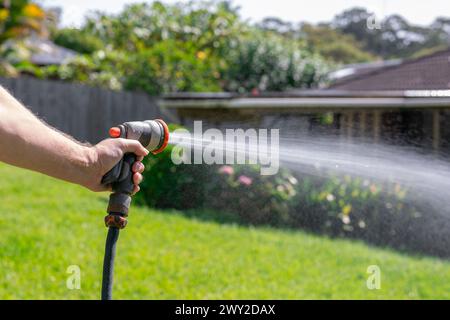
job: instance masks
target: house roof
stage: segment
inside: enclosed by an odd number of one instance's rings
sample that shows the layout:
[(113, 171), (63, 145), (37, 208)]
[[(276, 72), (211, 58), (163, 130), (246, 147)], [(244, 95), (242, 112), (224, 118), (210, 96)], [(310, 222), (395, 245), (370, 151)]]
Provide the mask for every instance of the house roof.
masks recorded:
[(74, 51), (57, 45), (51, 41), (46, 39), (42, 39), (37, 37), (31, 37), (26, 40), (28, 46), (34, 50), (31, 56), (31, 62), (37, 65), (60, 65), (77, 56), (77, 53)]
[(445, 90), (450, 89), (450, 48), (433, 54), (415, 59), (407, 60), (399, 64), (386, 66), (381, 68), (374, 69), (373, 71), (346, 78), (336, 82), (328, 88), (339, 90), (376, 90), (380, 91), (389, 90)]
[(403, 61), (400, 59), (393, 60), (383, 60), (365, 63), (360, 63), (344, 65), (337, 69), (329, 73), (330, 79), (335, 82), (339, 82), (357, 77), (371, 73), (379, 69), (400, 64)]

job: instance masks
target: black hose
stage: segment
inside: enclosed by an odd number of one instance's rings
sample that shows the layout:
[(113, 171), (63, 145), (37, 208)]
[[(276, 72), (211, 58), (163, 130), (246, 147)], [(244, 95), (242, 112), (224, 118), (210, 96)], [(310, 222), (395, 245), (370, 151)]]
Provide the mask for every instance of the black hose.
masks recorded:
[(101, 296), (102, 300), (112, 300), (113, 273), (114, 269), (114, 262), (116, 251), (116, 245), (119, 235), (120, 228), (109, 227), (106, 241), (103, 268), (102, 289)]

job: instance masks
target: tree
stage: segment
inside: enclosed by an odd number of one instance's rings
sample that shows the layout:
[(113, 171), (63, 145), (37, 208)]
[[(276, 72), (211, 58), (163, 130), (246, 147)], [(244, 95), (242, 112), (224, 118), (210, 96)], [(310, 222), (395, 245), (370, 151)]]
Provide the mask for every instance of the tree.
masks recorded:
[(325, 80), (325, 75), (329, 69), (329, 65), (322, 60), (320, 56), (309, 53), (300, 43), (272, 34), (268, 34), (254, 29), (250, 36), (241, 38), (238, 45), (226, 55), (227, 67), (221, 77), (223, 84), (223, 88), (228, 91), (246, 92), (255, 91), (281, 91), (289, 89), (308, 88), (317, 86)]
[(294, 37), (298, 30), (293, 25), (291, 22), (287, 22), (282, 20), (282, 19), (275, 17), (267, 17), (269, 18), (264, 18), (261, 22), (256, 24), (256, 27), (262, 30), (279, 34), (288, 37)]
[[(279, 33), (283, 30), (262, 30), (240, 19), (237, 8), (233, 7), (228, 1), (193, 1), (186, 3), (164, 4), (159, 2), (128, 5), (119, 14), (108, 14), (97, 12), (89, 16), (84, 26), (79, 30), (63, 30), (56, 33), (55, 41), (86, 54), (64, 66), (48, 68), (47, 76), (105, 86), (116, 89), (143, 90), (151, 94), (185, 91), (219, 91), (224, 90), (246, 92), (254, 89), (265, 90), (282, 90), (298, 87), (309, 87), (317, 85), (322, 79), (327, 68), (320, 56), (309, 53), (293, 27), (291, 34)], [(93, 37), (102, 43), (103, 48), (85, 47), (88, 43), (84, 40), (87, 36)], [(270, 28), (267, 20), (265, 27)]]
[(151, 4), (146, 3), (129, 5), (125, 7), (124, 11), (115, 16), (97, 12), (88, 17), (85, 29), (90, 33), (97, 36), (106, 43), (112, 45), (114, 49), (124, 49), (128, 51), (137, 51), (143, 48), (148, 48), (165, 40), (188, 41), (196, 42), (201, 49), (209, 47), (219, 49), (229, 45), (242, 31), (243, 25), (239, 19), (236, 8), (231, 7), (228, 2), (204, 1), (196, 2), (192, 1), (185, 4), (179, 3), (170, 6), (157, 1)]
[(430, 32), (426, 44), (423, 49), (416, 53), (416, 55), (419, 55), (427, 50), (431, 52), (439, 50), (446, 49), (450, 46), (450, 18), (438, 17), (430, 26)]
[(406, 58), (415, 56), (426, 49), (427, 52), (441, 48), (448, 47), (450, 36), (450, 22), (448, 18), (437, 18), (434, 23), (425, 27), (412, 24), (407, 21), (403, 16), (393, 14), (380, 21), (380, 28), (368, 28), (367, 23), (368, 19), (375, 16), (363, 8), (354, 8), (345, 11), (334, 18), (331, 24), (332, 27), (347, 35), (351, 35), (363, 45), (363, 49), (384, 58)]
[(352, 36), (354, 35), (344, 34), (337, 30), (332, 28), (326, 24), (322, 24), (316, 26), (306, 23), (301, 28), (300, 32), (311, 51), (316, 52), (323, 56), (325, 58), (337, 63), (341, 63), (345, 64), (365, 62), (374, 60), (378, 57), (368, 52), (364, 51), (363, 45)]
[(16, 41), (24, 38), (34, 32), (39, 33), (43, 31), (45, 17), (45, 13), (38, 5), (27, 0), (18, 0), (10, 1), (4, 0), (0, 2), (0, 74), (11, 75), (16, 75), (17, 73), (10, 61), (11, 57), (15, 54), (13, 46), (6, 47), (5, 44), (11, 41)]
[[(346, 64), (370, 61), (377, 59), (377, 56), (366, 51), (362, 43), (356, 40), (354, 36), (350, 34), (345, 34), (328, 23), (323, 23), (316, 25), (305, 23), (301, 23), (297, 24), (285, 21), (279, 18), (271, 17), (264, 19), (255, 25), (256, 28), (263, 31), (267, 35), (271, 35), (280, 36), (302, 45), (303, 49), (307, 49), (311, 52), (319, 54), (332, 63), (342, 63)], [(338, 20), (341, 26), (347, 25), (345, 20), (349, 17), (345, 16)], [(351, 17), (354, 13), (349, 14)]]
[(353, 35), (356, 40), (367, 44), (367, 41), (369, 41), (368, 36), (372, 37), (376, 34), (370, 30), (367, 26), (367, 20), (373, 15), (364, 8), (356, 7), (345, 11), (335, 16), (331, 24), (333, 28), (340, 30), (344, 33)]

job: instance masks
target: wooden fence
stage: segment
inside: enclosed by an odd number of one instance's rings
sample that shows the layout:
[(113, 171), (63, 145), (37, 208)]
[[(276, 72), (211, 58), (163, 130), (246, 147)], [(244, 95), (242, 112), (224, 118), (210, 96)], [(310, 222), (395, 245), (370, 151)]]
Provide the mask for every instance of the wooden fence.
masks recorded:
[(156, 99), (143, 93), (125, 92), (118, 92), (77, 84), (57, 81), (41, 80), (29, 77), (22, 77), (18, 78), (0, 78), (0, 85), (6, 88), (18, 99), (38, 116), (52, 126), (72, 136), (81, 141), (96, 143), (106, 136), (109, 128), (114, 125), (127, 121), (167, 117), (162, 115)]

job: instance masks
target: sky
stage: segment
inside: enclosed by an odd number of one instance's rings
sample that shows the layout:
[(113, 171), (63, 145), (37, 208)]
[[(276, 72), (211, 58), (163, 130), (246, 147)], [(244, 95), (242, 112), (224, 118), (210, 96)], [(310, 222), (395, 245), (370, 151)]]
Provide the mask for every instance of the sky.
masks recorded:
[[(314, 23), (331, 20), (336, 14), (341, 12), (345, 9), (357, 6), (364, 7), (378, 16), (376, 17), (383, 17), (390, 14), (399, 13), (414, 24), (425, 25), (429, 24), (438, 16), (445, 16), (450, 17), (450, 0), (429, 0), (425, 1), (411, 0), (275, 0), (234, 0), (233, 3), (241, 7), (240, 15), (253, 21), (258, 21), (265, 17), (278, 17), (284, 20), (293, 22), (304, 21)], [(84, 14), (90, 10), (99, 10), (111, 13), (116, 13), (120, 11), (125, 4), (140, 2), (151, 2), (153, 1), (133, 0), (41, 0), (40, 2), (47, 6), (58, 6), (63, 8), (63, 13), (62, 24), (66, 26), (78, 26), (82, 23)], [(170, 3), (179, 2), (177, 0), (166, 0), (162, 2)], [(181, 2), (188, 2), (181, 0)]]

